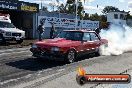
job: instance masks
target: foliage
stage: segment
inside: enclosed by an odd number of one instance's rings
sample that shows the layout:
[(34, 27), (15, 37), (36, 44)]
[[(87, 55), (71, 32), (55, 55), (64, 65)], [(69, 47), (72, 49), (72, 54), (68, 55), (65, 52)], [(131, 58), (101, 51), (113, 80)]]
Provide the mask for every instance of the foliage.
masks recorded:
[(65, 13), (66, 12), (64, 4), (61, 4), (57, 9), (59, 10), (56, 10), (61, 12), (59, 13)]
[(85, 13), (85, 16), (82, 18), (85, 20), (90, 20), (89, 15), (88, 13)]
[[(66, 13), (71, 14), (76, 14), (76, 7), (75, 0), (67, 0), (66, 6), (65, 7)], [(77, 4), (78, 4), (77, 11), (77, 15), (80, 16), (81, 20), (83, 18), (83, 14), (84, 10), (81, 0), (79, 0)]]
[(112, 6), (107, 6), (103, 9), (102, 13), (105, 14), (106, 14), (112, 11), (121, 11), (117, 8)]
[(49, 12), (47, 7), (43, 6), (42, 11), (44, 11)]
[(127, 17), (127, 19), (132, 19), (132, 15), (128, 14)]
[(85, 15), (83, 19), (86, 20), (98, 21), (102, 22), (100, 21), (105, 22), (107, 21), (107, 19), (105, 15), (98, 15), (97, 13), (89, 15), (88, 13), (85, 13)]

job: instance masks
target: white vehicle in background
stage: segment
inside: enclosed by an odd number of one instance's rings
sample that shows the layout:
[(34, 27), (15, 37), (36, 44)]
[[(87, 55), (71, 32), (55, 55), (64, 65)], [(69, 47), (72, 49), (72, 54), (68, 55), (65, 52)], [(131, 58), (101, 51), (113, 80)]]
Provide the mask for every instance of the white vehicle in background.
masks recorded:
[(0, 41), (1, 43), (5, 43), (7, 41), (15, 41), (19, 44), (22, 43), (24, 38), (25, 38), (25, 31), (21, 30), (17, 28), (11, 23), (10, 16), (7, 14), (1, 14), (0, 12)]

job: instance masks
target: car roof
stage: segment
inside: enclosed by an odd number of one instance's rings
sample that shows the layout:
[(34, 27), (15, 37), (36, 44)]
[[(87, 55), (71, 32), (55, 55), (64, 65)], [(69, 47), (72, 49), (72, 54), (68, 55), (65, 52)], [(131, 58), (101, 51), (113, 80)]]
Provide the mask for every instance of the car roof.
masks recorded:
[(86, 30), (64, 30), (62, 31), (66, 31), (77, 32), (94, 32), (96, 31)]

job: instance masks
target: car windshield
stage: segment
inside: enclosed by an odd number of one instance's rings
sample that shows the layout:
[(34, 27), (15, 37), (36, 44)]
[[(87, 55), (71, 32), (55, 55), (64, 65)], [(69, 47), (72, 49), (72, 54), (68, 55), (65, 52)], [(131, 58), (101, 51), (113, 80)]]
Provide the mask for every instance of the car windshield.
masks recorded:
[(82, 39), (83, 33), (82, 32), (72, 31), (64, 31), (60, 33), (57, 37), (58, 38), (64, 38), (68, 40), (79, 41), (83, 40)]
[(15, 27), (12, 23), (4, 22), (0, 21), (0, 28), (15, 28)]

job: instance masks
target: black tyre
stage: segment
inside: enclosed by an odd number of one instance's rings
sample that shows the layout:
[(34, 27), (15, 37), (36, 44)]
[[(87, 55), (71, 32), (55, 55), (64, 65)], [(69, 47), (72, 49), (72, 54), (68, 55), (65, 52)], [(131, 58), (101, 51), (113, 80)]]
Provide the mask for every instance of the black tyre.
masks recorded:
[(16, 44), (21, 44), (23, 41), (23, 39), (15, 41), (18, 43)]
[(108, 44), (104, 44), (100, 46), (96, 53), (96, 55), (100, 56), (105, 54), (105, 51), (108, 46)]
[(102, 56), (100, 54), (100, 50), (98, 48), (96, 52), (95, 51), (95, 56)]
[(3, 39), (2, 35), (0, 35), (0, 43), (2, 43)]
[(6, 42), (3, 36), (0, 34), (0, 44), (5, 44)]
[(73, 50), (69, 50), (66, 57), (66, 61), (69, 63), (73, 63), (75, 61), (76, 57), (76, 52)]

